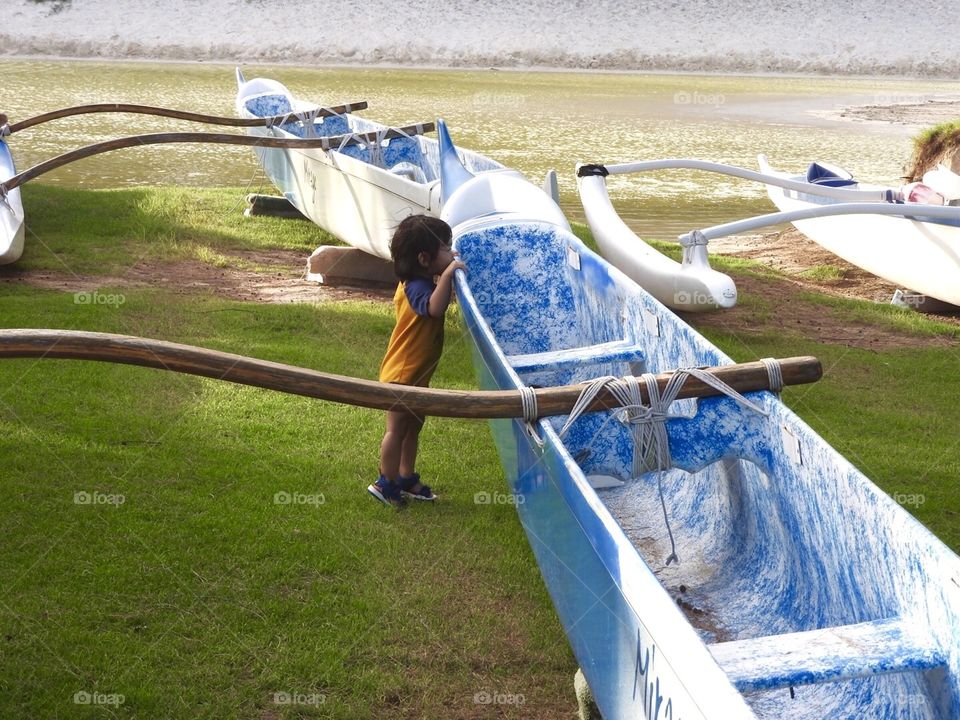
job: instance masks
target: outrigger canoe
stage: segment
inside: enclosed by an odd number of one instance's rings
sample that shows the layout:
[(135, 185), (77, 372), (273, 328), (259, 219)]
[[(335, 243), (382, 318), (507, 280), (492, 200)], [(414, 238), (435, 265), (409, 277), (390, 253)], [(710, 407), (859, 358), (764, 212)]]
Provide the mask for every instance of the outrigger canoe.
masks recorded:
[[(443, 202), (437, 141), (422, 134), (434, 129), (433, 122), (424, 122), (402, 128), (391, 128), (348, 112), (311, 120), (321, 106), (296, 98), (283, 84), (271, 79), (257, 78), (247, 81), (238, 68), (236, 110), (241, 118), (289, 115), (291, 121), (263, 128), (249, 128), (251, 135), (290, 139), (333, 136), (346, 137), (359, 132), (374, 136), (369, 141), (342, 146), (335, 144), (328, 149), (255, 149), (259, 160), (275, 187), (305, 216), (349, 245), (385, 259), (390, 259), (389, 242), (395, 228), (404, 217), (413, 214), (439, 215)], [(491, 159), (471, 151), (460, 151), (459, 161), (473, 174), (491, 172), (520, 175)]]
[(706, 243), (688, 242), (681, 238), (683, 250), (682, 261), (678, 263), (664, 255), (645, 242), (625, 224), (611, 203), (606, 183), (607, 175), (620, 172), (619, 167), (628, 168), (623, 172), (638, 172), (637, 165), (612, 165), (582, 164), (577, 166), (578, 189), (585, 216), (595, 241), (605, 259), (635, 281), (662, 303), (675, 310), (694, 312), (730, 308), (736, 304), (737, 296), (735, 283), (729, 276), (710, 267)]
[[(906, 290), (912, 290), (954, 305), (960, 305), (960, 209), (955, 209), (952, 214), (939, 204), (903, 203), (899, 207), (911, 209), (911, 217), (869, 213), (800, 219), (792, 222), (803, 234), (837, 256)], [(881, 202), (899, 201), (899, 188), (860, 183), (844, 170), (813, 162), (805, 174), (791, 174), (773, 169), (762, 155), (757, 159), (762, 172), (773, 177), (813, 184), (807, 193), (767, 184), (770, 200), (782, 211), (787, 212), (827, 207), (839, 201), (822, 193), (822, 187), (841, 187), (848, 190), (873, 192)], [(951, 174), (941, 169), (940, 177)]]
[[(13, 188), (8, 192), (0, 188), (0, 265), (16, 262), (21, 256), (23, 251), (25, 234), (24, 223), (24, 213), (19, 188)], [(15, 163), (6, 141), (0, 140), (0, 184), (16, 175)]]
[[(522, 523), (574, 653), (605, 719), (877, 718), (946, 719), (960, 716), (960, 559), (769, 392), (669, 403), (669, 393), (651, 406), (536, 420), (494, 420), (492, 429)], [(554, 203), (537, 188), (517, 178), (489, 174), (472, 177), (463, 167), (442, 179), (448, 199), (441, 214), (453, 226), (455, 246), (469, 269), (455, 278), (459, 302), (474, 349), (476, 371), (483, 388), (518, 389), (574, 383), (599, 376), (635, 376), (669, 369), (728, 364), (731, 359), (569, 232)], [(451, 163), (457, 155), (450, 142), (441, 152)]]

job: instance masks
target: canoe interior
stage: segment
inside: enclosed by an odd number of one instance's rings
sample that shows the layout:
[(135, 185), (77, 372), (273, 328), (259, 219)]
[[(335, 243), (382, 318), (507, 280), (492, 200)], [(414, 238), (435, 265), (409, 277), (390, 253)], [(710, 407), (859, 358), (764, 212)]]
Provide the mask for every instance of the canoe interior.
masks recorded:
[[(336, 152), (375, 166), (419, 184), (433, 183), (439, 179), (438, 141), (422, 136), (386, 139), (380, 151), (373, 145), (350, 145)], [(275, 127), (275, 134), (284, 134), (294, 137), (323, 137), (382, 130), (388, 126), (351, 114), (318, 118), (310, 125), (298, 122), (289, 122)], [(308, 113), (318, 107), (301, 101), (286, 93), (281, 92), (257, 95), (244, 101), (244, 108), (251, 116), (264, 117), (280, 115), (292, 112)], [(502, 165), (479, 154), (468, 152), (460, 152), (465, 166), (474, 173), (503, 169)]]
[[(633, 475), (633, 445), (627, 428), (604, 412), (581, 417), (562, 440), (556, 434), (566, 418), (553, 418), (538, 424), (544, 447), (539, 449), (518, 420), (491, 423), (522, 520), (571, 645), (606, 716), (662, 717), (668, 700), (674, 717), (908, 718), (949, 718), (960, 714), (960, 559), (834, 450), (770, 393), (753, 393), (767, 417), (742, 408), (728, 398), (678, 402), (668, 426), (672, 469)], [(546, 223), (491, 224), (463, 231), (455, 241), (469, 271), (457, 284), (483, 387), (568, 384), (589, 378), (731, 362), (725, 355), (569, 233)], [(837, 628), (889, 620), (896, 633), (871, 646), (878, 654), (806, 650), (792, 653), (791, 665), (744, 669), (756, 647), (723, 644), (761, 638), (790, 655), (786, 634)], [(744, 715), (722, 710), (720, 693), (697, 691), (700, 660), (708, 648), (751, 709)], [(641, 659), (656, 644), (657, 682), (668, 689), (672, 679), (690, 691), (682, 714), (683, 692), (662, 693), (660, 715), (653, 714), (645, 680), (653, 678)], [(618, 352), (583, 365), (556, 351), (589, 347), (617, 341)], [(658, 491), (660, 482), (680, 562), (665, 566), (670, 547)], [(624, 481), (622, 487), (593, 491), (584, 476), (609, 475)]]

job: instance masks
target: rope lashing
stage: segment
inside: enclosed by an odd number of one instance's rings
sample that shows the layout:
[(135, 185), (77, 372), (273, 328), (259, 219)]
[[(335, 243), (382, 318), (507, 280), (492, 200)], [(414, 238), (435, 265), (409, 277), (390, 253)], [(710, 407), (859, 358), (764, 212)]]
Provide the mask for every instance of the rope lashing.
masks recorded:
[(770, 391), (778, 395), (783, 389), (784, 385), (783, 378), (780, 366), (776, 359), (772, 358), (761, 358), (760, 360), (766, 369), (769, 379)]
[(370, 160), (371, 164), (377, 167), (384, 167), (383, 143), (390, 128), (383, 128), (378, 130), (374, 141), (370, 148), (371, 156)]
[(6, 137), (11, 135), (11, 129), (9, 123), (5, 123), (0, 126), (0, 137)]
[(522, 386), (518, 388), (521, 398), (523, 420), (529, 424), (535, 422), (538, 417), (537, 399), (534, 387)]
[(709, 241), (702, 231), (698, 230), (695, 230), (679, 236), (678, 241), (681, 246), (685, 248), (690, 248), (698, 246), (708, 246)]
[[(669, 414), (669, 408), (676, 399), (688, 377), (694, 377), (734, 400), (742, 407), (767, 417), (768, 412), (713, 375), (699, 368), (679, 368), (670, 378), (661, 394), (655, 374), (650, 373), (620, 378), (610, 376), (597, 378), (587, 383), (558, 434), (562, 437), (601, 391), (606, 388), (620, 404), (620, 408), (607, 417), (600, 429), (613, 417), (629, 429), (633, 442), (632, 477), (636, 478), (650, 470), (664, 471), (673, 466), (666, 423), (673, 416)], [(679, 561), (664, 497), (661, 471), (657, 478), (659, 495), (671, 549), (665, 565)], [(771, 379), (771, 386), (775, 386), (774, 380), (778, 378), (782, 388), (782, 376), (775, 360), (763, 362)], [(640, 388), (641, 381), (646, 385), (649, 403), (643, 404)]]
[(536, 433), (536, 422), (539, 415), (536, 392), (534, 388), (527, 386), (521, 386), (517, 389), (520, 391), (523, 419), (528, 436), (542, 449), (544, 446), (544, 440)]

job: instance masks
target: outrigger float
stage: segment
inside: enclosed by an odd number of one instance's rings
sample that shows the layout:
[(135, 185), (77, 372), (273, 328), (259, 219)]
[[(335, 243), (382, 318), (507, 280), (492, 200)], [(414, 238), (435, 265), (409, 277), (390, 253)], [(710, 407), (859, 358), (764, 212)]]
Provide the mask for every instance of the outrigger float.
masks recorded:
[[(669, 159), (613, 164), (582, 164), (577, 166), (581, 200), (594, 237), (605, 257), (659, 300), (674, 310), (697, 311), (729, 307), (737, 301), (733, 280), (710, 267), (707, 255), (708, 241), (790, 222), (821, 246), (846, 260), (899, 286), (954, 305), (960, 305), (960, 207), (906, 201), (898, 188), (858, 184), (847, 173), (814, 163), (820, 171), (794, 176), (772, 170), (762, 154), (759, 159), (762, 172), (697, 159)], [(763, 184), (780, 211), (692, 231), (678, 237), (683, 250), (682, 264), (670, 260), (642, 241), (621, 220), (610, 203), (605, 184), (606, 176), (677, 169), (713, 172)], [(960, 178), (957, 178), (957, 197), (960, 197)]]

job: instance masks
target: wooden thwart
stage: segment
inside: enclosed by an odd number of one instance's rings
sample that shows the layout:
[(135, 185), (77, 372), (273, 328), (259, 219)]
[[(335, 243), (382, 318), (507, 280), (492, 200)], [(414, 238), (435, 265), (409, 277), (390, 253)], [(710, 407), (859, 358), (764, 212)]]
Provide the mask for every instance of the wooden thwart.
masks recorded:
[[(412, 387), (347, 377), (198, 347), (132, 336), (68, 330), (9, 329), (0, 331), (0, 358), (28, 358), (92, 360), (141, 366), (195, 375), (341, 403), (382, 410), (406, 409), (418, 415), (469, 418), (510, 418), (523, 416), (523, 405), (519, 391), (467, 391)], [(709, 373), (741, 393), (769, 389), (769, 378), (766, 366), (758, 362), (706, 368)], [(539, 417), (569, 414), (583, 389), (582, 384), (535, 389)], [(778, 360), (785, 386), (815, 382), (822, 376), (822, 364), (814, 357), (796, 357)], [(720, 393), (695, 377), (688, 377), (677, 398), (707, 397)], [(618, 407), (620, 403), (605, 389), (587, 409), (593, 411)], [(662, 391), (673, 373), (657, 374), (658, 384)], [(649, 400), (645, 386), (640, 384), (644, 402)]]
[[(38, 115), (9, 125), (9, 133), (13, 133), (51, 121), (72, 116), (97, 113), (123, 113), (152, 115), (203, 123), (237, 127), (250, 127), (278, 125), (288, 122), (297, 122), (301, 120), (297, 112), (263, 118), (238, 118), (217, 116), (167, 108), (135, 104), (117, 103), (101, 103), (67, 107)], [(368, 103), (364, 101), (323, 108), (300, 114), (321, 118), (363, 110), (368, 107)], [(0, 127), (9, 122), (6, 114), (0, 114)]]
[(62, 166), (91, 156), (115, 150), (139, 146), (176, 143), (195, 143), (228, 144), (256, 147), (333, 150), (350, 145), (370, 143), (380, 140), (409, 136), (434, 131), (435, 123), (421, 123), (387, 130), (325, 137), (296, 139), (213, 133), (158, 133), (126, 137), (98, 143), (69, 152), (38, 164), (0, 183), (0, 194), (5, 194), (28, 181)]

